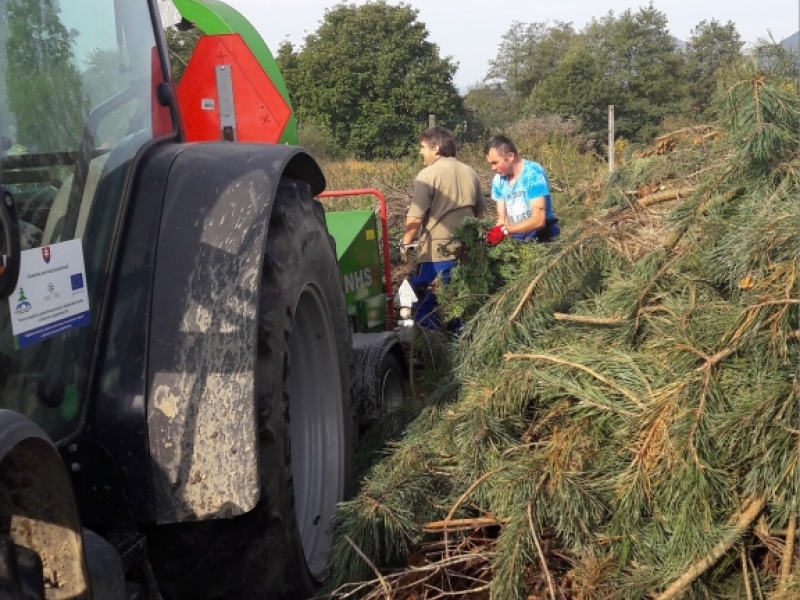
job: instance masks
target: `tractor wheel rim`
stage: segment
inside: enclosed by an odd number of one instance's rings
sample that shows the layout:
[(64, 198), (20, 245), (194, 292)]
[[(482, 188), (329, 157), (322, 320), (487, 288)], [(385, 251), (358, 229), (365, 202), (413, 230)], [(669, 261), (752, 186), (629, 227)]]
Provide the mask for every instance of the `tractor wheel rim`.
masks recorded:
[(289, 425), (292, 476), (294, 481), (295, 513), (308, 569), (316, 579), (321, 580), (326, 574), (327, 556), (331, 546), (331, 539), (328, 528), (334, 515), (337, 503), (343, 499), (345, 473), (344, 469), (345, 455), (344, 404), (339, 357), (333, 323), (321, 293), (314, 286), (307, 286), (301, 294), (297, 304), (290, 348)]

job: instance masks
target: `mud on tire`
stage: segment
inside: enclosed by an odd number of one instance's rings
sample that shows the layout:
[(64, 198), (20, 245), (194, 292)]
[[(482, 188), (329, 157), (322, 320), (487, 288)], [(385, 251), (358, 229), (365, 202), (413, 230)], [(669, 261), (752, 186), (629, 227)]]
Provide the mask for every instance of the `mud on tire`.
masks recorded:
[(162, 526), (151, 541), (151, 561), (166, 598), (270, 598), (301, 599), (311, 596), (326, 573), (326, 562), (330, 541), (327, 529), (338, 502), (343, 499), (351, 482), (352, 455), (356, 437), (356, 415), (352, 391), (352, 353), (349, 327), (332, 238), (327, 233), (322, 206), (312, 198), (306, 183), (282, 179), (273, 207), (265, 253), (259, 313), (259, 339), (256, 366), (256, 405), (260, 454), (261, 499), (254, 510), (233, 520)]

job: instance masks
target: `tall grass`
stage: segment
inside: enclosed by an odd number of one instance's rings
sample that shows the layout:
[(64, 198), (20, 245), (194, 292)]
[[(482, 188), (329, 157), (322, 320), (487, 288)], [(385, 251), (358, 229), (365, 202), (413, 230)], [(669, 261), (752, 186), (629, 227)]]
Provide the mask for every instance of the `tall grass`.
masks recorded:
[(402, 160), (391, 160), (363, 161), (351, 159), (340, 161), (320, 161), (326, 177), (328, 189), (379, 188), (385, 195), (405, 195), (410, 194), (413, 181), (422, 165), (416, 160), (410, 158)]

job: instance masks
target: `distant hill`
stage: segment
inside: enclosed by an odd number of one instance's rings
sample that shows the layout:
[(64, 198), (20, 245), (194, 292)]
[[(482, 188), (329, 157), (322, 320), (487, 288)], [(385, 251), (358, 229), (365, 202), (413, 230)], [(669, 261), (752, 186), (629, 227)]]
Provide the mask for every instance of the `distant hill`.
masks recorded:
[[(800, 30), (792, 35), (779, 42), (781, 46), (785, 48), (789, 51), (800, 57)], [(673, 41), (680, 50), (685, 50), (687, 43), (686, 41), (673, 37)]]
[(800, 30), (791, 36), (781, 41), (780, 44), (788, 50), (792, 52), (800, 57)]

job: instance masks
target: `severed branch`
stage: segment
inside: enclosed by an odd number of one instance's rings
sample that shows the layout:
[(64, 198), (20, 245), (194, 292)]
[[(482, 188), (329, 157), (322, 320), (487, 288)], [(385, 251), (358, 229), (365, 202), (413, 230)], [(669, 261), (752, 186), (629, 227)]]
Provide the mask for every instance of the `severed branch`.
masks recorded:
[(667, 190), (646, 196), (637, 200), (637, 205), (645, 207), (668, 201), (675, 200), (689, 195), (696, 189), (693, 187), (684, 187), (679, 189)]
[(375, 565), (352, 540), (345, 534), (345, 539), (353, 548), (357, 553), (367, 564), (373, 571), (376, 575), (385, 594), (385, 600), (392, 600), (391, 591), (386, 580)]
[(581, 364), (564, 360), (553, 356), (538, 354), (521, 354), (507, 353), (503, 356), (505, 360), (527, 360), (547, 362), (579, 370), (602, 382), (628, 399), (639, 408), (644, 408), (644, 404), (640, 401), (636, 395), (619, 385), (608, 379), (599, 373)]
[(458, 499), (444, 519), (445, 526), (441, 529), (443, 530), (445, 543), (447, 547), (449, 529), (446, 524), (451, 521), (458, 508), (475, 489), (489, 477), (503, 470), (504, 467), (485, 473), (474, 482), (470, 486)]
[(491, 476), (504, 470), (504, 466), (499, 468), (485, 473), (470, 485), (470, 487), (463, 493), (452, 507), (444, 521), (448, 522), (452, 521), (452, 518), (461, 504), (464, 502), (469, 495), (473, 491), (484, 481)]
[(791, 576), (791, 568), (794, 555), (795, 541), (797, 530), (797, 523), (798, 517), (793, 515), (787, 529), (786, 536), (786, 542), (782, 559), (781, 572), (779, 587), (780, 592), (787, 589), (789, 580)]
[(552, 575), (551, 575), (537, 535), (532, 516), (532, 503), (529, 501), (527, 508), (527, 513), (528, 521), (531, 532), (544, 573), (545, 573), (551, 599), (552, 600), (556, 600)]
[(748, 564), (748, 557), (746, 549), (744, 544), (740, 544), (740, 556), (741, 560), (743, 577), (745, 585), (745, 589), (747, 596), (747, 600), (753, 600), (753, 596), (750, 582), (750, 578)]
[(523, 294), (515, 309), (509, 318), (507, 323), (514, 323), (532, 297), (539, 282), (554, 266), (558, 264), (560, 260), (586, 243), (586, 236), (580, 235), (574, 242), (565, 248), (555, 256), (537, 276), (531, 282)]
[[(457, 597), (462, 598), (475, 596), (481, 598), (491, 587), (490, 581), (465, 574), (466, 569), (483, 564), (488, 569), (492, 559), (492, 553), (479, 550), (475, 550), (468, 553), (421, 566), (411, 567), (404, 571), (389, 574), (380, 582), (376, 580), (355, 584), (348, 584), (334, 591), (328, 598), (334, 599), (359, 598), (366, 600), (387, 600), (397, 598), (426, 598), (430, 600), (449, 597)], [(470, 589), (457, 592), (444, 590), (442, 583), (452, 583), (451, 579), (454, 574), (464, 580), (471, 581), (473, 585)], [(392, 595), (386, 595), (386, 587), (375, 587), (385, 581), (392, 591)]]
[(739, 186), (730, 190), (721, 196), (711, 198), (702, 205), (700, 209), (700, 214), (702, 215), (706, 214), (709, 210), (717, 206), (724, 204), (733, 200), (744, 194), (747, 189), (743, 186)]
[(628, 322), (627, 319), (600, 317), (594, 317), (561, 313), (554, 313), (553, 316), (555, 321), (573, 324), (599, 326), (617, 326), (622, 325)]
[(762, 497), (753, 501), (750, 505), (739, 517), (730, 532), (713, 548), (709, 554), (693, 564), (685, 574), (671, 584), (661, 595), (657, 596), (656, 600), (672, 600), (678, 597), (699, 577), (704, 573), (729, 551), (738, 538), (750, 527), (766, 505), (766, 498)]
[(444, 530), (452, 531), (467, 530), (495, 526), (499, 526), (508, 523), (508, 519), (499, 520), (492, 517), (478, 517), (476, 518), (453, 519), (437, 521), (428, 523), (423, 526), (423, 532), (428, 533), (437, 533)]
[[(696, 212), (697, 217), (704, 215), (710, 208), (729, 202), (743, 194), (747, 190), (741, 186), (728, 191), (720, 197), (715, 197), (704, 201), (698, 208)], [(678, 243), (694, 222), (687, 220), (677, 229), (670, 234), (665, 241), (664, 247), (669, 250), (674, 250)], [(717, 184), (732, 170), (728, 168), (710, 189), (715, 189)]]

